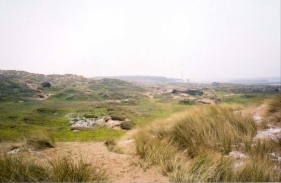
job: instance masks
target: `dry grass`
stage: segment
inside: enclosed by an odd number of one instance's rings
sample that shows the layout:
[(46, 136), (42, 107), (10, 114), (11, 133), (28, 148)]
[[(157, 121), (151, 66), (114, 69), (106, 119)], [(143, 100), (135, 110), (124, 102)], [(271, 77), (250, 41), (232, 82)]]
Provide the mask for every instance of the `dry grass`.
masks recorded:
[(234, 180), (242, 182), (279, 182), (281, 181), (280, 164), (280, 163), (272, 161), (266, 158), (258, 158), (254, 157), (246, 162), (243, 166), (238, 169), (235, 176), (236, 176)]
[(203, 151), (198, 152), (196, 157), (189, 161), (188, 170), (187, 181), (194, 182), (223, 182), (233, 180), (233, 170), (232, 172), (233, 166), (232, 168), (233, 161), (231, 158), (225, 157), (218, 153), (207, 150), (203, 150)]
[[(184, 113), (166, 120), (157, 122), (143, 128), (137, 130), (134, 136), (135, 142), (136, 152), (146, 163), (144, 167), (146, 168), (152, 165), (158, 165), (161, 169), (163, 174), (169, 176), (170, 180), (175, 181), (217, 182), (226, 181), (280, 181), (280, 173), (276, 167), (280, 167), (279, 163), (269, 158), (269, 153), (276, 151), (277, 143), (264, 141), (254, 141), (253, 139), (257, 132), (257, 127), (251, 116), (242, 115), (239, 111), (242, 107), (234, 105), (219, 105), (217, 106), (197, 106)], [(250, 157), (241, 167), (235, 165), (235, 159), (226, 155), (234, 148), (242, 150)], [(248, 178), (246, 172), (252, 172)]]
[(73, 159), (67, 158), (59, 158), (61, 159), (56, 159), (49, 162), (52, 168), (51, 180), (55, 182), (91, 182), (96, 181), (94, 182), (106, 181), (107, 177), (105, 169), (96, 167), (86, 163), (82, 160), (82, 157), (76, 164)]
[(15, 157), (4, 155), (6, 156), (0, 157), (0, 182), (33, 182), (44, 181), (44, 182), (48, 180), (48, 173), (47, 169), (33, 162), (26, 162), (23, 157)]
[(104, 144), (105, 144), (105, 145), (109, 151), (121, 154), (123, 153), (122, 149), (118, 146), (117, 147), (117, 142), (113, 139), (107, 139)]
[(267, 114), (272, 117), (272, 121), (275, 122), (281, 122), (281, 94), (278, 94), (273, 97), (273, 98), (268, 101), (268, 107)]
[(54, 135), (50, 133), (36, 133), (27, 138), (26, 143), (27, 147), (32, 148), (36, 150), (39, 150), (49, 148), (54, 148), (55, 146), (55, 144)]
[(43, 165), (26, 160), (26, 158), (18, 156), (10, 156), (7, 155), (0, 157), (0, 182), (104, 182), (108, 180), (107, 174), (105, 169), (85, 163), (81, 158), (76, 164), (73, 159), (69, 158), (61, 158), (49, 161), (49, 164)]
[(195, 156), (198, 151), (198, 147), (202, 147), (222, 152), (227, 155), (231, 150), (231, 145), (234, 145), (242, 143), (248, 145), (256, 133), (257, 129), (253, 119), (249, 116), (244, 116), (236, 112), (239, 108), (235, 107), (225, 106), (209, 106), (207, 107), (199, 107), (195, 108), (186, 114), (186, 116), (174, 125), (172, 133), (171, 138), (176, 142), (182, 147), (188, 149), (188, 152), (191, 157)]

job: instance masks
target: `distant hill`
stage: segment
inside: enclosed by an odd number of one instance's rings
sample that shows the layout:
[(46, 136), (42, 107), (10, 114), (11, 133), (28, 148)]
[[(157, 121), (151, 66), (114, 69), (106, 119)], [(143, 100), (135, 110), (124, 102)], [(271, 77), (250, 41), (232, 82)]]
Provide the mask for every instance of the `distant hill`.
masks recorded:
[(123, 99), (127, 98), (134, 97), (139, 93), (145, 91), (143, 88), (136, 86), (131, 83), (113, 78), (109, 79), (102, 79), (84, 78), (86, 77), (71, 74), (59, 75), (52, 75), (36, 74), (23, 71), (9, 70), (0, 70), (0, 101), (20, 100), (24, 100), (40, 98), (44, 98), (47, 94), (51, 96), (50, 99), (59, 100), (103, 100), (108, 99), (112, 100)]
[[(183, 80), (176, 78), (170, 78), (159, 76), (108, 76), (105, 78), (111, 78), (120, 79), (125, 81), (136, 82), (148, 82), (165, 83), (175, 83), (184, 82)], [(102, 77), (95, 77), (98, 78), (104, 78)]]
[(228, 81), (231, 83), (247, 84), (281, 84), (281, 78), (279, 77), (263, 77), (265, 78), (260, 78), (244, 79), (235, 79)]

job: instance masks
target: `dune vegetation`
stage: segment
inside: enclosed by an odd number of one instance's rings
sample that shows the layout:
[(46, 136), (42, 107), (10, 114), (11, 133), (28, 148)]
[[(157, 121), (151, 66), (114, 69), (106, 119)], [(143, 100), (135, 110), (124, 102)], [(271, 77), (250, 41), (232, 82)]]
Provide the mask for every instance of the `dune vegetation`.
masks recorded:
[[(35, 74), (19, 71), (0, 71), (0, 182), (96, 182), (110, 180), (106, 169), (112, 166), (113, 162), (121, 162), (115, 158), (121, 158), (125, 166), (135, 165), (130, 175), (134, 175), (136, 166), (140, 171), (150, 171), (152, 167), (167, 180), (179, 182), (183, 181), (202, 182), (258, 182), (281, 181), (280, 168), (281, 148), (280, 137), (262, 138), (268, 135), (267, 129), (280, 134), (281, 104), (280, 86), (252, 86), (228, 84), (220, 84), (214, 87), (210, 84), (165, 83), (133, 83), (111, 78), (97, 79), (68, 74), (64, 75), (47, 75)], [(103, 153), (111, 153), (115, 161), (108, 160), (107, 168), (100, 164), (87, 163), (83, 158), (79, 158), (77, 151), (75, 157), (65, 153), (73, 150), (68, 143), (75, 144), (77, 148), (83, 147), (85, 152), (80, 152), (99, 156)], [(267, 106), (264, 115), (252, 113), (245, 113), (246, 108), (253, 110)], [(50, 153), (59, 152), (67, 156), (59, 154), (49, 159)], [(122, 176), (118, 175), (109, 181), (116, 181)], [(97, 149), (86, 149), (91, 146)], [(102, 147), (103, 151), (99, 152)]]
[(3, 182), (105, 182), (108, 180), (106, 172), (104, 168), (88, 164), (81, 159), (77, 161), (67, 157), (52, 160), (45, 164), (24, 159), (24, 157), (18, 156), (6, 156), (8, 155), (0, 157), (0, 181)]
[[(144, 128), (139, 129), (134, 136), (136, 148), (136, 153), (144, 160), (143, 164), (147, 167), (154, 165), (160, 166), (163, 173), (168, 175), (172, 181), (219, 182), (228, 182), (232, 181), (239, 182), (257, 181), (260, 182), (281, 181), (280, 166), (280, 162), (271, 159), (268, 153), (277, 152), (280, 148), (280, 143), (270, 140), (255, 140), (254, 138), (257, 132), (257, 127), (254, 120), (251, 116), (243, 115), (240, 111), (242, 106), (232, 105), (218, 105), (216, 106), (197, 106), (179, 115), (173, 117), (167, 120), (159, 121)], [(229, 154), (233, 151), (239, 151), (244, 153), (248, 157), (243, 160), (237, 161)]]

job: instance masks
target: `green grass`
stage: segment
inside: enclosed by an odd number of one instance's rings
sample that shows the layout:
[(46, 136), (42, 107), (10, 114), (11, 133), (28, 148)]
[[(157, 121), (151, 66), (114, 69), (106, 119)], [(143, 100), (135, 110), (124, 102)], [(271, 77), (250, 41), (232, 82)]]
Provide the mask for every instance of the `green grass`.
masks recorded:
[(68, 128), (66, 128), (54, 129), (53, 132), (55, 135), (55, 140), (58, 141), (103, 141), (109, 138), (117, 139), (121, 137), (126, 132), (106, 128), (104, 127), (99, 127), (91, 129), (85, 131), (73, 132)]

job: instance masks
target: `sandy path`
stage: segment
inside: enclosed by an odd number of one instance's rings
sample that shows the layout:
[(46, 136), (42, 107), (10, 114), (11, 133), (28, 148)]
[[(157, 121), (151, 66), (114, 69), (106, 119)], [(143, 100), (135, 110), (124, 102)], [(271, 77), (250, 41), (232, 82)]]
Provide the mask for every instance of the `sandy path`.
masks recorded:
[(138, 165), (139, 159), (132, 155), (123, 154), (119, 154), (112, 152), (108, 151), (107, 147), (105, 146), (103, 142), (58, 142), (55, 148), (47, 149), (42, 151), (32, 152), (31, 151), (30, 155), (41, 160), (49, 160), (53, 158), (69, 156), (78, 161), (81, 157), (89, 163), (106, 168), (109, 176), (110, 181), (117, 182), (169, 182), (168, 177), (164, 176), (154, 167), (145, 170)]

